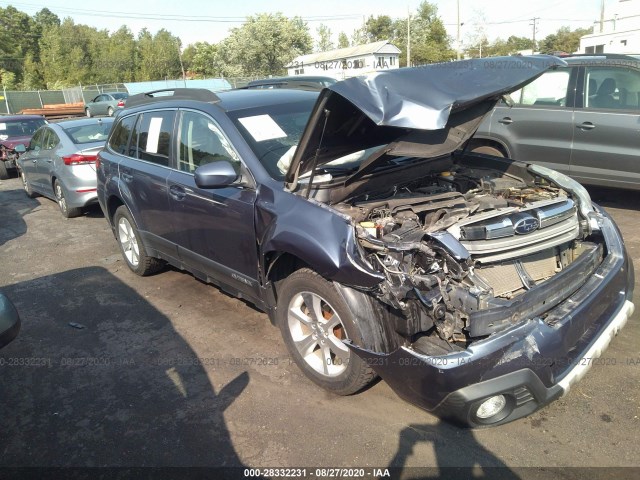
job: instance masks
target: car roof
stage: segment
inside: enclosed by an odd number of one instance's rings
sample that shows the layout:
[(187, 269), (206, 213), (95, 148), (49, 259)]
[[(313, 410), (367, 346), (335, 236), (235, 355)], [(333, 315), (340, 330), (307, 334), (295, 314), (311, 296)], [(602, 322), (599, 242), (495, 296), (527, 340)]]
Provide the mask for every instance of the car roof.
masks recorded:
[(630, 64), (636, 64), (640, 65), (640, 55), (629, 55), (621, 54), (604, 53), (600, 54), (574, 54), (560, 57), (570, 65), (585, 63), (600, 63), (605, 64), (609, 63), (613, 64), (622, 65), (622, 62)]
[(107, 123), (111, 123), (115, 120), (111, 117), (99, 117), (97, 118), (85, 118), (67, 119), (63, 119), (49, 124), (49, 126), (53, 125), (57, 125), (64, 129), (68, 128), (79, 127), (94, 124), (100, 122)]
[(314, 101), (318, 96), (318, 92), (298, 90), (280, 89), (260, 89), (250, 90), (231, 90), (217, 93), (219, 100), (218, 105), (227, 112), (241, 110), (249, 108), (260, 107), (285, 103), (290, 103), (307, 100)]
[(267, 85), (275, 83), (290, 82), (325, 82), (336, 83), (337, 81), (335, 78), (327, 76), (304, 76), (293, 76), (277, 77), (267, 78), (251, 81), (247, 84), (248, 86)]
[(40, 115), (0, 115), (0, 122), (14, 121), (27, 120), (34, 120), (36, 119), (45, 120), (44, 116)]

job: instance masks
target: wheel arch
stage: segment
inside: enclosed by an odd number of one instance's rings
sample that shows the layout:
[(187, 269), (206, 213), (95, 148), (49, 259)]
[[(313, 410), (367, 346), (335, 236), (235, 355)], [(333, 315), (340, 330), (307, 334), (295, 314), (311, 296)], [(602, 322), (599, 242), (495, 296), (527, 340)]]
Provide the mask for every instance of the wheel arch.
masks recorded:
[(500, 140), (494, 138), (480, 137), (478, 138), (474, 137), (470, 142), (468, 148), (467, 146), (467, 151), (471, 151), (476, 148), (483, 146), (493, 147), (500, 151), (504, 154), (505, 158), (511, 158), (511, 150), (506, 143)]

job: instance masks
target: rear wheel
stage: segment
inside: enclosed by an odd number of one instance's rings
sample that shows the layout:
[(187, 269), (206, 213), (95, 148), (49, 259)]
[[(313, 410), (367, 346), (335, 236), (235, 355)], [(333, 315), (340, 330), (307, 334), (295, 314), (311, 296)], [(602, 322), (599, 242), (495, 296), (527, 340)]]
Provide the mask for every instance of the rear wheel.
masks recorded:
[(353, 394), (371, 382), (376, 376), (372, 369), (342, 342), (346, 339), (351, 339), (358, 345), (366, 342), (348, 307), (333, 285), (314, 272), (308, 269), (302, 269), (293, 273), (280, 284), (278, 292), (277, 320), (286, 346), (298, 366), (308, 378), (318, 385), (336, 394), (345, 395)]
[(3, 160), (0, 160), (0, 180), (5, 180), (9, 178), (9, 174), (7, 169)]
[(150, 275), (160, 270), (164, 265), (162, 261), (156, 258), (148, 256), (134, 222), (129, 211), (126, 206), (122, 205), (116, 211), (114, 215), (114, 223), (116, 227), (116, 235), (122, 253), (129, 268), (138, 275), (143, 276)]
[(111, 107), (109, 107), (107, 111), (108, 116), (111, 117), (112, 117), (114, 113), (114, 109)]
[(82, 212), (80, 208), (73, 207), (69, 207), (67, 201), (65, 194), (64, 189), (61, 183), (57, 179), (54, 182), (54, 193), (59, 207), (64, 217), (69, 218), (73, 218), (79, 216)]
[(486, 145), (481, 145), (483, 146), (479, 146), (472, 149), (472, 152), (504, 158), (505, 154), (500, 150), (494, 147), (493, 147)]

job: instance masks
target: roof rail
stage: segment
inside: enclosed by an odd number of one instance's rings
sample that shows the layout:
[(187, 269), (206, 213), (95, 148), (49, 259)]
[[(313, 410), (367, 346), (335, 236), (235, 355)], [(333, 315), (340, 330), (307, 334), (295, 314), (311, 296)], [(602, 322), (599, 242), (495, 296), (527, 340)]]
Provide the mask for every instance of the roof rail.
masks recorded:
[(126, 103), (126, 107), (131, 107), (160, 101), (181, 100), (193, 100), (207, 102), (219, 102), (220, 100), (218, 96), (210, 90), (199, 88), (167, 88), (138, 94), (128, 97)]

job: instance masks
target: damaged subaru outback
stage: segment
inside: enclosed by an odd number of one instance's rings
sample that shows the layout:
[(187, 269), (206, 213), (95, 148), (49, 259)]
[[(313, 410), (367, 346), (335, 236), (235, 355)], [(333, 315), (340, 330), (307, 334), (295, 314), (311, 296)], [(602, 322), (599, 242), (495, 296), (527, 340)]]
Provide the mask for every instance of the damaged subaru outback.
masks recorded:
[(632, 314), (633, 269), (618, 228), (578, 182), (544, 167), (469, 152), (465, 149), (476, 128), (497, 102), (564, 61), (548, 56), (483, 59), (382, 72), (335, 83), (319, 93), (289, 90), (240, 90), (217, 93), (186, 89), (152, 92), (131, 97), (119, 116), (97, 165), (99, 201), (130, 269), (140, 275), (153, 274), (167, 262), (256, 305), (280, 328), (286, 346), (305, 376), (320, 386), (337, 394), (354, 394), (380, 375), (400, 397), (440, 417), (473, 427), (502, 424), (526, 415), (566, 393), (605, 348)]

